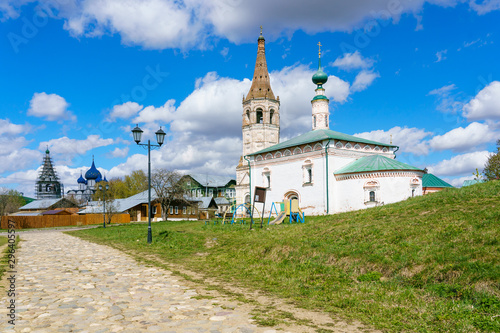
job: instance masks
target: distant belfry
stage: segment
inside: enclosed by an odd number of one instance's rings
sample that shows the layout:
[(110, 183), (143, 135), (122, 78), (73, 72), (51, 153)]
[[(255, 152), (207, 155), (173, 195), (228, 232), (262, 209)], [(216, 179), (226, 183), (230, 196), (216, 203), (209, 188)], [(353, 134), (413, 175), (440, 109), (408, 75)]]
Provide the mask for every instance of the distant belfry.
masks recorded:
[(50, 152), (47, 147), (43, 161), (42, 169), (39, 174), (38, 179), (35, 186), (35, 194), (37, 199), (56, 199), (61, 197), (64, 192), (63, 186), (60, 182), (56, 172), (53, 166), (52, 160), (50, 156)]
[(242, 159), (247, 155), (274, 145), (279, 143), (280, 129), (280, 105), (279, 96), (275, 97), (271, 87), (267, 65), (265, 51), (265, 40), (262, 34), (262, 26), (258, 40), (258, 45), (256, 62), (251, 87), (246, 97), (243, 97), (242, 131), (243, 137), (243, 153), (237, 168), (237, 183), (236, 188), (237, 202), (248, 202), (250, 198), (243, 198), (244, 194), (248, 188), (249, 180), (249, 169), (247, 163)]

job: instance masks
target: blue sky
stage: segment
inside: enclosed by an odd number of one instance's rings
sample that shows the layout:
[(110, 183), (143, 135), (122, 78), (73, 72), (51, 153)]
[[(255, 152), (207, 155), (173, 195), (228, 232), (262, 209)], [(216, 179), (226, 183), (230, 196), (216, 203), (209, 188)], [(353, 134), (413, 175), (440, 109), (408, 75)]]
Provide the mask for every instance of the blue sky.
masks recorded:
[(234, 176), (241, 151), (241, 98), (248, 92), (256, 58), (257, 38), (262, 24), (272, 88), (281, 101), (281, 141), (311, 129), (311, 101), (315, 87), (310, 78), (317, 68), (318, 41), (322, 44), (322, 64), (330, 79), (324, 87), (330, 100), (331, 129), (383, 142), (399, 145), (398, 159), (431, 172), (457, 186), (471, 177), (476, 168), (482, 169), (500, 134), (500, 68), (498, 64), (500, 29), (500, 1), (412, 0), (303, 1), (297, 0), (254, 1), (234, 0), (127, 0), (73, 0), (21, 1), (0, 0), (0, 177), (0, 186), (19, 190), (33, 196), (34, 183), (47, 145), (66, 190), (76, 187), (76, 179), (90, 167), (93, 155), (98, 169), (109, 178), (125, 176), (134, 170), (147, 168), (146, 151), (134, 144), (130, 131), (137, 123), (154, 142), (153, 134), (160, 126), (167, 131), (166, 145), (152, 152), (153, 168), (167, 168), (181, 171)]

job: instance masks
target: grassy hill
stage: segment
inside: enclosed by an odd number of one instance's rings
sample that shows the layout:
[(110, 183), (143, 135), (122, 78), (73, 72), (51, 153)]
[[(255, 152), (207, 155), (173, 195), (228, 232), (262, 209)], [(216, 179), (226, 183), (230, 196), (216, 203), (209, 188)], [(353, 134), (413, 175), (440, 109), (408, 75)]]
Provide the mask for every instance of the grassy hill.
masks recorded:
[(257, 289), (288, 300), (300, 307), (325, 311), (336, 317), (359, 320), (368, 326), (390, 332), (457, 332), (500, 331), (500, 182), (496, 181), (409, 199), (399, 203), (355, 212), (317, 217), (306, 217), (306, 224), (287, 224), (248, 231), (248, 225), (205, 225), (201, 222), (170, 222), (153, 224), (153, 245), (146, 245), (146, 225), (136, 225), (74, 232), (71, 234), (102, 243), (124, 246), (138, 252), (153, 253), (166, 260), (212, 277), (252, 289)]

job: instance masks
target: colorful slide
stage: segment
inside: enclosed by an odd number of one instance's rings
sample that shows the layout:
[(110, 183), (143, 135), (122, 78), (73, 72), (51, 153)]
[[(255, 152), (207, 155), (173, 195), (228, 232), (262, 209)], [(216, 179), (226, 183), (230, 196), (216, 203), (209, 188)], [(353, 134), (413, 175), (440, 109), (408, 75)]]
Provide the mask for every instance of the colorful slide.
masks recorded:
[(270, 222), (268, 223), (271, 225), (276, 225), (281, 224), (284, 220), (286, 216), (285, 212), (281, 212), (277, 217), (277, 218)]

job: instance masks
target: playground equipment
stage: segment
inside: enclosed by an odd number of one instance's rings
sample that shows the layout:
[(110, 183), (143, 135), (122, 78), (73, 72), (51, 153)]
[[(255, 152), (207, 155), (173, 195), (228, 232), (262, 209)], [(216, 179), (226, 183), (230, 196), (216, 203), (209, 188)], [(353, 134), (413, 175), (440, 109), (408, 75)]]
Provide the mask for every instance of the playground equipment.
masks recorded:
[[(305, 215), (301, 210), (298, 203), (298, 199), (290, 199), (283, 202), (273, 202), (271, 208), (268, 220), (268, 225), (276, 225), (281, 224), (288, 215), (290, 223), (294, 222), (298, 222), (305, 223)], [(273, 208), (276, 214), (276, 218), (271, 222), (271, 217), (273, 212)], [(277, 208), (278, 204), (280, 208), (280, 212), (279, 214)]]
[[(232, 218), (231, 223), (232, 224), (236, 223), (235, 222), (235, 217), (237, 222), (238, 217), (238, 211), (240, 208), (244, 208), (243, 211), (244, 212), (246, 211), (249, 215), (251, 219), (253, 219), (252, 214), (253, 209), (257, 209), (252, 205), (248, 204), (240, 204), (240, 205), (235, 208), (237, 209), (234, 209)], [(245, 213), (241, 214), (241, 218), (243, 218), (245, 214), (243, 214)], [(239, 222), (244, 224), (244, 222), (243, 220)], [(250, 205), (250, 209), (249, 207)]]

